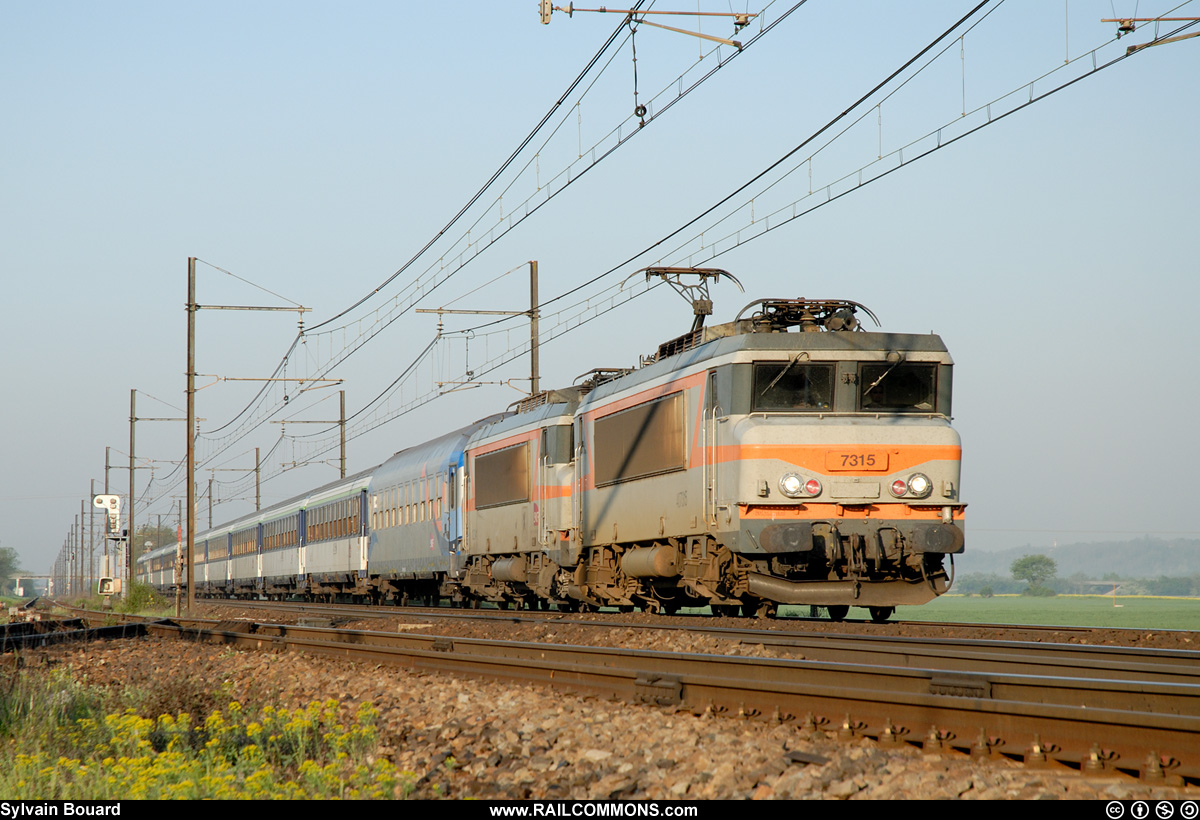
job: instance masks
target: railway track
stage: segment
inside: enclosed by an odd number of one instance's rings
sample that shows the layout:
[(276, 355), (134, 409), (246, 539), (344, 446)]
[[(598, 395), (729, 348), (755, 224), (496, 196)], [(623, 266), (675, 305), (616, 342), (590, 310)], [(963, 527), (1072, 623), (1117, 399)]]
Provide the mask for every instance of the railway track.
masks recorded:
[[(759, 645), (807, 659), (840, 662), (851, 660), (878, 665), (970, 673), (1002, 671), (1018, 674), (1190, 683), (1200, 681), (1200, 650), (1178, 650), (1048, 642), (946, 637), (904, 637), (882, 633), (864, 634), (782, 631), (770, 628), (754, 628), (736, 624), (741, 619), (716, 619), (716, 624), (703, 621), (698, 624), (639, 623), (636, 628), (643, 631), (708, 636), (735, 644)], [(551, 619), (555, 624), (598, 630), (631, 628), (629, 623), (580, 619), (558, 613), (515, 613), (479, 610), (422, 609), (415, 612), (374, 607), (265, 602), (250, 602), (249, 607), (291, 613), (301, 618), (390, 618), (406, 616), (446, 622), (501, 621), (508, 623), (544, 623)], [(1080, 630), (1069, 630), (1067, 634), (1078, 634)]]
[[(558, 620), (575, 615), (556, 610), (480, 608), (474, 609), (441, 607), (373, 605), (231, 599), (201, 599), (200, 605), (226, 605), (269, 610), (308, 613), (323, 612), (332, 616), (359, 615), (369, 617), (393, 617), (407, 615), (440, 618), (494, 618), (536, 621), (550, 619)], [(847, 618), (836, 623), (822, 617), (784, 616), (764, 621), (748, 617), (723, 617), (722, 623), (768, 623), (773, 628), (787, 629), (808, 624), (833, 625), (837, 623), (860, 625), (879, 630), (908, 627), (935, 628), (942, 630), (983, 630), (1007, 634), (1049, 635), (1056, 638), (1073, 637), (1084, 639), (1102, 633), (1128, 633), (1133, 635), (1177, 633), (1191, 635), (1196, 633), (1190, 630), (1097, 628), (1081, 626), (1045, 624), (1008, 624), (977, 622), (924, 621), (893, 620), (880, 625), (868, 619)], [(694, 615), (680, 614), (668, 617), (704, 621), (714, 617), (698, 610)], [(669, 622), (666, 616), (652, 616), (655, 622)], [(592, 616), (611, 614), (603, 611)]]
[[(800, 635), (714, 626), (707, 631), (736, 642), (766, 642), (804, 657), (763, 658), (475, 638), (446, 634), (419, 634), (258, 622), (195, 620), (146, 624), (148, 634), (272, 651), (295, 651), (429, 671), (531, 682), (698, 713), (791, 723), (802, 733), (835, 733), (845, 738), (870, 737), (884, 744), (906, 744), (930, 751), (953, 751), (984, 757), (1004, 756), (1032, 766), (1064, 766), (1088, 773), (1119, 773), (1151, 782), (1200, 784), (1200, 657), (1195, 652), (998, 641), (963, 642), (836, 635)], [(305, 606), (312, 615), (322, 608)]]

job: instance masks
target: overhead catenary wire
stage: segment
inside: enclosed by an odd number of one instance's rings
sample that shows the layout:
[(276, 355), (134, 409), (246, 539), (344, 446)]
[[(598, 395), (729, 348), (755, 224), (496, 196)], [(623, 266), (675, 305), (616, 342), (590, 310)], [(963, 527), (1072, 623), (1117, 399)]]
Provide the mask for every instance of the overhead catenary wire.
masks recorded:
[[(512, 153), (484, 184), (436, 234), (415, 254), (395, 272), (370, 292), (330, 318), (314, 325), (309, 331), (314, 331), (339, 319), (363, 304), (401, 275), (446, 233), (496, 181), (550, 119), (602, 56), (620, 36), (623, 26), (619, 24), (563, 93)], [(251, 400), (247, 407), (225, 424), (209, 432), (219, 432), (233, 424), (271, 388), (267, 382)], [(304, 334), (298, 334), (291, 344), (273, 373), (272, 378), (277, 377), (286, 365), (297, 346), (303, 339)], [(206, 262), (209, 266), (233, 276), (230, 272)], [(636, 8), (640, 8), (647, 0), (637, 0)]]
[(253, 282), (212, 263), (197, 258), (197, 262), (202, 262), (216, 270), (266, 293), (289, 303), (297, 307), (302, 307), (299, 303), (292, 300)]
[[(827, 198), (807, 209), (791, 216), (780, 219), (775, 224), (771, 224), (771, 218), (786, 210), (792, 203), (769, 214), (765, 217), (759, 217), (751, 221), (760, 223), (764, 226), (756, 233), (746, 238), (740, 238), (731, 245), (720, 250), (718, 248), (722, 241), (735, 235), (735, 231), (717, 240), (709, 240), (705, 246), (706, 252), (699, 261), (694, 258), (695, 254), (673, 260), (670, 264), (683, 265), (701, 264), (724, 254), (737, 247), (741, 247), (754, 239), (778, 228), (816, 209), (839, 199), (852, 191), (864, 186), (885, 176), (900, 168), (905, 166), (934, 152), (950, 145), (982, 128), (995, 123), (1013, 113), (1048, 97), (1052, 94), (1077, 82), (1085, 77), (1093, 75), (1099, 70), (1110, 66), (1126, 58), (1130, 54), (1124, 54), (1110, 62), (1093, 68), (1093, 70), (1062, 85), (1033, 97), (1028, 101), (1010, 111), (997, 115), (991, 115), (991, 108), (998, 100), (1002, 100), (1014, 94), (1043, 80), (1064, 69), (1061, 65), (1043, 74), (990, 102), (979, 106), (966, 113), (960, 120), (981, 112), (989, 112), (989, 118), (987, 122), (964, 133), (948, 139), (940, 140), (935, 148), (904, 160), (903, 155), (904, 150), (932, 137), (936, 134), (940, 135), (949, 124), (928, 133), (878, 159), (884, 159), (899, 155), (902, 160), (897, 166), (883, 171), (877, 175), (858, 184), (836, 194), (830, 194)], [(558, 296), (543, 303), (545, 305), (566, 297), (598, 281), (608, 275), (623, 268), (643, 254), (639, 254), (614, 267), (607, 271)], [(763, 191), (758, 192), (757, 196), (777, 185), (797, 170), (806, 166), (811, 167), (811, 160), (815, 154), (807, 158), (785, 173), (780, 179), (773, 182)], [(470, 332), (479, 333), (486, 328), (496, 326), (510, 320), (506, 319), (500, 319), (478, 324), (470, 328)], [(826, 147), (847, 131), (856, 123), (869, 114), (873, 107), (867, 111), (863, 115), (840, 131), (821, 147)], [(727, 220), (739, 211), (735, 211), (711, 224), (689, 241), (692, 241), (704, 236), (707, 231)], [(891, 91), (882, 98), (881, 102), (888, 100), (918, 75), (914, 74), (908, 78), (895, 89)], [(1081, 62), (1094, 55), (1097, 50), (1103, 46), (1098, 47), (1082, 53), (1069, 63)], [(1004, 0), (968, 28), (964, 34), (970, 31), (983, 22), (998, 7), (1003, 4)], [(829, 185), (818, 187), (818, 192), (825, 190), (854, 176), (854, 171), (840, 178)], [(922, 69), (927, 67), (942, 54), (946, 53), (960, 38), (956, 38), (929, 61)], [(659, 258), (656, 263), (662, 263), (670, 254), (679, 252), (686, 245), (681, 245)], [(1174, 36), (1195, 23), (1190, 23), (1172, 32), (1168, 36)], [(753, 198), (748, 203), (740, 206), (738, 210), (752, 206)], [(768, 171), (777, 167), (781, 163), (777, 162), (767, 169)], [(753, 181), (762, 178), (764, 174), (760, 173), (754, 177)], [(710, 213), (717, 208), (709, 208), (705, 213)], [(860, 102), (870, 97), (872, 95), (865, 95)], [(747, 186), (742, 186), (738, 191), (744, 191)], [(857, 171), (860, 176), (865, 167)], [(1106, 45), (1112, 44), (1116, 40), (1110, 40)], [(1176, 9), (1188, 3), (1184, 3), (1175, 7)], [(811, 136), (804, 144), (811, 142)], [(788, 154), (795, 155), (795, 149)], [(911, 65), (911, 61), (905, 65)], [(827, 130), (827, 126), (821, 130)], [(853, 110), (853, 107), (846, 112)], [(923, 51), (928, 52), (928, 48)]]
[[(606, 274), (602, 274), (601, 277), (597, 277), (592, 280), (591, 279), (589, 283), (585, 283), (582, 285), (572, 289), (564, 293), (559, 295), (548, 301), (543, 303), (544, 304), (548, 304), (552, 302), (556, 302), (559, 300), (564, 298), (572, 293), (577, 292), (591, 282), (595, 282), (596, 281)], [(669, 235), (665, 238), (668, 239), (677, 234), (681, 231), (685, 229), (692, 224), (694, 224), (696, 220), (693, 220), (693, 222), (688, 223), (678, 230)], [(796, 151), (791, 151), (793, 152), (789, 152), (789, 154), (784, 156), (780, 161), (781, 162), (785, 160), (790, 156), (794, 155)], [(1123, 57), (1106, 64), (1101, 67), (1107, 67), (1110, 65), (1114, 64), (1120, 60), (1125, 58)], [(1040, 95), (1036, 98), (1034, 99), (1039, 100), (1043, 99), (1047, 96), (1049, 96), (1049, 93), (1053, 93), (1055, 92), (1050, 92), (1046, 94)], [(702, 218), (713, 210), (714, 209), (710, 209), (710, 210), (705, 212), (705, 213), (700, 215), (700, 217), (697, 217), (697, 220)], [(1082, 79), (1083, 78), (1078, 78), (1074, 80), (1073, 80), (1069, 83), (1061, 87), (1063, 88), (1067, 87), (1067, 85), (1073, 84), (1073, 83), (1078, 81), (1078, 79)], [(1002, 118), (1008, 115), (1007, 113), (1002, 115), (1000, 117), (990, 121), (986, 124), (991, 124), (992, 121), (996, 121), (1000, 118)], [(476, 328), (474, 329), (478, 329), (480, 328), (488, 326), (486, 325), (496, 324), (489, 322), (491, 323), (487, 323), (484, 325), (480, 325)], [(780, 162), (778, 162), (774, 165), (767, 169), (769, 171), (778, 166)], [(810, 137), (811, 138), (804, 143), (799, 147), (802, 147), (810, 142), (811, 142), (812, 138)], [(984, 5), (986, 5), (986, 3), (980, 3), (980, 5), (976, 7), (976, 11)], [(750, 182), (753, 182), (758, 179), (762, 178), (762, 174), (761, 174), (753, 180)], [(660, 243), (656, 243), (655, 245), (650, 248), (651, 249), (655, 247), (659, 244), (661, 244), (661, 241), (666, 241), (664, 240), (660, 240)], [(960, 136), (955, 138), (955, 140), (960, 139), (961, 139), (961, 136), (965, 136), (968, 134), (964, 134)], [(838, 197), (843, 196), (844, 196), (844, 193), (842, 193), (837, 195)], [(630, 261), (637, 258), (636, 256), (632, 257)], [(1179, 29), (1180, 31), (1187, 27), (1182, 27)], [(620, 266), (618, 266), (618, 268), (614, 268), (613, 270), (618, 270)], [(851, 109), (847, 109), (847, 112), (853, 109), (853, 106)], [(774, 227), (778, 227), (779, 226), (774, 226), (769, 229), (774, 229)], [(1061, 90), (1061, 88), (1058, 88), (1054, 91)], [(738, 190), (745, 190), (745, 187), (742, 188)], [(724, 200), (722, 203), (718, 203), (718, 208), (720, 204), (723, 204)], [(971, 133), (975, 130), (979, 130), (977, 129), (973, 129), (972, 132), (967, 133)], [(904, 163), (908, 165), (911, 161), (910, 159), (909, 163)], [(1015, 111), (1011, 112), (1007, 112), (1010, 113), (1015, 113)], [(514, 270), (519, 269), (519, 265), (517, 269), (516, 267)], [(950, 145), (950, 142), (945, 143)], [(1026, 106), (1021, 106), (1021, 108), (1025, 107)], [(738, 192), (735, 192), (735, 197), (737, 193)], [(1090, 76), (1090, 74), (1088, 75), (1084, 75), (1086, 76)], [(890, 174), (890, 171), (886, 172)], [(643, 251), (644, 254), (647, 251)], [(393, 382), (393, 386), (395, 383), (397, 382)], [(1019, 110), (1021, 109), (1016, 109)], [(982, 127), (984, 126), (979, 126)], [(826, 129), (821, 129), (824, 130)], [(892, 169), (895, 170), (897, 169)], [(724, 252), (726, 251), (721, 251)], [(639, 256), (641, 255), (640, 253)], [(610, 273), (612, 272), (611, 270)], [(355, 414), (358, 415), (360, 414)]]
[[(412, 257), (397, 270), (370, 292), (329, 319), (314, 325), (313, 330), (332, 323), (357, 308), (400, 276), (446, 233), (483, 195), (515, 160), (570, 96), (604, 54), (619, 37), (624, 25), (619, 23), (598, 50), (536, 125), (485, 183), (435, 235)], [(634, 9), (640, 9), (647, 0), (637, 0)]]
[[(915, 54), (847, 108), (782, 156), (725, 196), (685, 223), (643, 249), (605, 271), (569, 290), (542, 303), (550, 304), (567, 297), (623, 269), (726, 204), (777, 168), (821, 135), (845, 118), (925, 55), (993, 0), (982, 0), (978, 4), (941, 34)], [(474, 331), (505, 320), (496, 320), (475, 326)]]
[[(515, 226), (536, 212), (573, 183), (577, 182), (580, 178), (641, 131), (640, 128), (631, 130), (628, 135), (619, 136), (619, 126), (607, 134), (595, 145), (590, 149), (594, 156), (597, 147), (614, 134), (618, 134), (616, 143), (597, 156), (581, 170), (577, 171), (574, 177), (569, 177), (570, 167), (544, 185), (539, 182), (537, 187), (539, 192), (545, 187), (547, 194), (540, 195), (541, 201), (531, 206), (534, 198), (539, 196), (538, 192), (518, 204), (517, 210), (524, 208), (524, 214), (520, 219), (514, 220), (512, 210), (507, 218), (501, 218), (500, 222), (507, 220), (510, 224), (498, 234), (488, 234), (493, 237), (485, 243), (481, 239), (472, 244), (476, 249), (474, 254), (454, 270), (458, 270), (478, 255), (480, 245), (489, 245), (506, 234)], [(718, 61), (716, 65), (686, 89), (680, 88), (675, 98), (667, 101), (661, 108), (649, 111), (644, 124), (648, 124), (673, 106), (681, 99), (685, 97), (744, 52), (763, 36), (805, 4), (808, 0), (801, 0), (782, 13), (768, 25), (763, 26), (759, 33), (745, 43), (742, 49)], [(697, 60), (681, 75), (667, 84), (665, 88), (652, 98), (652, 102), (677, 85), (690, 70), (701, 64), (701, 60)], [(520, 173), (527, 171), (531, 165), (535, 163), (541, 151), (566, 121), (565, 117), (542, 144), (538, 151), (528, 161)], [(471, 233), (479, 228), (485, 212), (472, 225), (468, 231), (459, 241), (470, 236)], [(513, 179), (503, 190), (497, 202), (501, 201), (503, 196), (509, 192), (517, 180)], [(557, 188), (553, 188), (552, 183), (564, 175), (568, 174), (567, 181)], [(439, 256), (439, 261), (443, 261), (448, 256), (455, 256), (453, 249)], [(313, 336), (317, 328), (315, 327), (306, 332), (309, 337)], [(418, 285), (419, 281), (415, 280), (405, 287), (411, 288)], [(423, 272), (428, 275), (436, 265), (432, 265)], [(771, 0), (765, 8), (769, 8), (777, 0)], [(719, 46), (711, 50), (709, 54), (719, 51)], [(491, 229), (493, 233), (499, 227), (499, 223)], [(465, 250), (458, 254), (459, 258), (465, 254)], [(431, 286), (431, 291), (442, 283)], [(626, 122), (634, 117), (626, 117)]]
[[(410, 292), (409, 301), (402, 307), (396, 306), (394, 314), (382, 321), (377, 321), (375, 326), (352, 346), (348, 346), (336, 357), (331, 354), (330, 359), (317, 367), (314, 378), (328, 373), (331, 368), (342, 362), (394, 322), (418, 301), (427, 296), (456, 272), (478, 256), (484, 249), (541, 208), (571, 184), (578, 181), (585, 173), (611, 154), (639, 132), (635, 130), (628, 135), (618, 138), (617, 142), (592, 160), (590, 164), (553, 191), (548, 189), (544, 199), (531, 207), (527, 204), (533, 200), (526, 200), (525, 211), (520, 220), (509, 219), (510, 225), (485, 243), (476, 243), (470, 258), (463, 258), (466, 251), (459, 253), (459, 264), (448, 271), (439, 271), (442, 279), (431, 284), (415, 280), (407, 285), (402, 293)], [(657, 111), (649, 115), (648, 122), (661, 115), (681, 99), (689, 94), (759, 39), (801, 7), (808, 0), (800, 0), (769, 24), (763, 26), (757, 35), (746, 43), (741, 51), (721, 60), (703, 76), (686, 89), (681, 89), (675, 98), (670, 100)], [(305, 344), (318, 337), (317, 328), (328, 323), (324, 322), (309, 329), (295, 339), (273, 374), (279, 376), (292, 358), (298, 344)], [(265, 384), (263, 389), (248, 403), (244, 409), (225, 424), (204, 433), (205, 437), (209, 438), (234, 424), (262, 399), (269, 387)], [(242, 435), (237, 435), (230, 444), (236, 442)], [(430, 266), (425, 273), (431, 272), (435, 266)], [(506, 188), (502, 195), (510, 189)]]
[[(1058, 85), (1028, 98), (1011, 109), (997, 114), (991, 110), (998, 102), (1019, 94), (1075, 63), (1084, 63), (1093, 57), (1099, 47), (1079, 56), (995, 99), (970, 110), (953, 122), (927, 133), (889, 153), (880, 159), (899, 158), (899, 163), (864, 180), (860, 176), (869, 166), (881, 164), (877, 161), (858, 169), (859, 182), (835, 194), (831, 188), (852, 178), (856, 172), (851, 172), (825, 186), (826, 198), (801, 211), (786, 215), (788, 208), (793, 208), (807, 196), (786, 205), (758, 220), (763, 226), (749, 237), (740, 237), (740, 230), (708, 242), (700, 259), (696, 259), (696, 252), (676, 260), (675, 264), (701, 264), (721, 256), (789, 223), (916, 162), (1063, 90), (1124, 60), (1136, 52), (1124, 53)], [(985, 121), (959, 134), (946, 138), (942, 132), (978, 114), (987, 114)], [(936, 138), (936, 144), (917, 154), (904, 159), (904, 151)], [(1173, 36), (1197, 23), (1192, 22), (1166, 35)], [(721, 243), (737, 235), (738, 239), (719, 251)], [(707, 228), (709, 230), (732, 217), (731, 213)], [(783, 214), (773, 225), (770, 221), (771, 217)], [(1115, 38), (1104, 45), (1109, 45), (1116, 42)], [(686, 245), (681, 245), (674, 250), (679, 251)]]
[[(495, 181), (529, 143), (593, 67), (597, 61), (611, 46), (621, 32), (623, 25), (618, 25), (606, 41), (559, 99), (502, 166), (434, 238), (395, 273), (373, 291), (335, 316), (310, 328), (307, 333), (300, 333), (295, 337), (272, 374), (271, 379), (281, 377), (298, 346), (305, 343), (317, 329), (330, 323), (350, 312), (392, 282), (418, 259), (454, 224)], [(208, 438), (235, 424), (263, 399), (272, 386), (270, 382), (266, 382), (241, 411), (224, 424), (204, 433)], [(319, 375), (323, 375), (343, 359), (338, 359), (318, 368)], [(233, 438), (229, 444), (235, 443), (251, 431), (252, 427)], [(272, 410), (259, 420), (259, 425), (272, 415)], [(376, 333), (390, 325), (393, 319), (377, 329)], [(637, 9), (642, 6), (646, 0), (638, 0)], [(420, 284), (412, 283), (410, 287)]]
[[(738, 52), (730, 57), (721, 60), (706, 74), (686, 89), (680, 88), (679, 92), (675, 98), (669, 101), (651, 117), (659, 116), (681, 99), (689, 94), (727, 64), (731, 60), (743, 52)], [(285, 373), (288, 363), (292, 360), (298, 346), (306, 343), (315, 327), (308, 333), (299, 334), (294, 340), (272, 374), (272, 378), (278, 377)], [(269, 382), (264, 384), (243, 411), (236, 415), (225, 424), (203, 435), (209, 437), (213, 433), (227, 428), (245, 415), (246, 411), (253, 407), (264, 397), (271, 386)], [(243, 438), (277, 412), (279, 408), (277, 407), (260, 415), (258, 422), (248, 429), (239, 434), (231, 434), (231, 440), (224, 445), (218, 448), (217, 453)], [(752, 43), (764, 35), (806, 2), (806, 0), (800, 0), (773, 21), (770, 26), (761, 26), (758, 34), (746, 44)], [(539, 209), (568, 185), (578, 180), (587, 169), (572, 178), (568, 178), (567, 183), (557, 190), (547, 196), (546, 200), (528, 209), (524, 219)], [(638, 132), (633, 132), (628, 136), (618, 139), (617, 143), (592, 161), (592, 166), (609, 155)], [(310, 377), (314, 379), (327, 373), (329, 368), (338, 362), (325, 364), (323, 369), (319, 368), (319, 375), (314, 375)], [(369, 408), (369, 404), (356, 414), (360, 414)], [(425, 296), (432, 288), (423, 291), (420, 295)], [(389, 393), (387, 389), (379, 395), (385, 395)], [(230, 273), (223, 269), (217, 268), (223, 272)], [(772, 0), (768, 7), (776, 1)], [(320, 324), (327, 325), (327, 321)], [(395, 382), (390, 387), (395, 386)]]
[[(363, 422), (361, 426), (346, 429), (347, 442), (400, 418), (440, 397), (444, 391), (436, 388), (413, 398), (396, 410)], [(603, 308), (595, 308), (591, 316), (579, 317), (572, 323), (562, 323), (551, 330), (548, 340), (557, 338), (620, 307), (629, 301), (662, 285), (657, 282), (642, 283), (646, 289), (638, 294), (631, 290), (625, 302), (614, 302)], [(308, 463), (334, 450), (340, 445), (331, 439), (327, 440), (318, 438), (324, 433), (328, 433), (331, 428), (319, 432), (287, 437), (295, 444), (305, 444), (307, 439), (314, 439), (295, 461)], [(496, 358), (483, 365), (473, 367), (473, 380), (486, 375), (523, 356), (526, 352), (522, 347), (507, 349)], [(277, 469), (273, 468), (261, 477), (262, 484), (287, 472), (290, 468)], [(247, 480), (243, 478), (229, 483), (234, 487), (233, 492), (240, 493), (244, 489), (235, 482)], [(400, 381), (399, 377), (387, 390), (393, 389)], [(367, 412), (365, 408), (354, 415), (360, 416)], [(466, 380), (465, 373), (458, 377)], [(430, 352), (428, 347), (422, 354)]]
[[(706, 256), (705, 254), (703, 261), (706, 261), (716, 257), (722, 255), (735, 247), (739, 247), (766, 233), (792, 221), (796, 218), (810, 212), (816, 208), (820, 207), (844, 196), (849, 192), (878, 179), (879, 179), (895, 170), (899, 170), (900, 167), (910, 164), (917, 159), (923, 158), (934, 151), (927, 151), (915, 157), (911, 157), (907, 160), (902, 162), (894, 168), (889, 169), (884, 171), (878, 175), (864, 182), (860, 181), (859, 185), (855, 186), (848, 190), (836, 194), (812, 207), (807, 210), (795, 215), (790, 218), (785, 218), (779, 221), (775, 225), (770, 224), (771, 217), (786, 209), (782, 208), (774, 213), (768, 215), (765, 220), (760, 216), (757, 221), (765, 223), (763, 228), (757, 233), (743, 240), (740, 240), (731, 246), (719, 251), (716, 248), (722, 240), (710, 241), (708, 246), (711, 250)], [(943, 147), (945, 147), (978, 130), (1002, 119), (1022, 108), (1028, 107), (1033, 102), (1037, 102), (1066, 87), (1073, 84), (1084, 77), (1092, 75), (1101, 68), (1106, 68), (1130, 55), (1126, 54), (1108, 63), (1093, 69), (1093, 71), (1076, 78), (1065, 84), (1050, 91), (1043, 92), (1017, 108), (997, 116), (990, 116), (990, 107), (997, 101), (993, 100), (992, 102), (980, 106), (965, 114), (969, 115), (984, 111), (988, 111), (990, 117), (988, 121), (982, 125), (972, 129), (965, 133), (944, 141), (940, 141), (937, 147), (932, 150), (938, 150)], [(543, 303), (544, 305), (552, 303), (557, 301), (581, 290), (589, 285), (594, 283), (606, 276), (626, 266), (642, 254), (631, 258), (600, 275), (591, 279), (572, 289), (558, 296)], [(907, 148), (918, 143), (922, 140), (927, 139), (935, 133), (940, 134), (945, 126), (943, 128), (939, 128), (936, 132), (931, 132), (916, 140), (890, 153), (888, 156), (896, 156), (898, 152), (902, 158), (903, 156), (903, 151)], [(504, 322), (510, 321), (507, 319), (498, 319), (476, 325), (468, 329), (472, 332), (478, 333), (486, 328), (496, 326)], [(1029, 83), (1023, 84), (1017, 88), (1019, 90), (1038, 82), (1039, 82), (1058, 71), (1062, 70), (1063, 66), (1059, 66), (1051, 71), (1036, 78)], [(899, 88), (904, 86), (913, 79), (913, 77), (909, 77), (896, 89), (890, 92), (882, 98), (885, 101), (898, 92)], [(1097, 49), (1093, 49), (1083, 53), (1078, 57), (1070, 62), (1075, 62), (1083, 60), (1095, 53)], [(805, 166), (805, 164), (811, 162), (812, 157), (809, 157), (796, 166), (785, 174), (783, 178), (792, 173), (797, 169)], [(675, 260), (675, 264), (692, 264), (696, 262), (690, 255), (688, 258)], [(968, 32), (984, 21), (983, 20), (995, 10), (994, 7), (988, 14), (970, 26), (967, 30)], [(1193, 24), (1189, 22), (1188, 26), (1182, 26), (1167, 36), (1173, 36)], [(843, 177), (839, 180), (835, 180), (833, 184), (850, 178), (853, 174), (853, 172)], [(766, 190), (769, 190), (783, 180), (782, 179), (772, 183)], [(946, 46), (940, 54), (944, 53), (952, 47), (953, 41), (951, 44)], [(768, 168), (767, 171), (777, 167), (780, 163), (778, 161)], [(764, 174), (760, 173), (754, 177), (753, 181), (762, 178)], [(1015, 91), (997, 98), (999, 100), (1012, 95)], [(719, 224), (729, 218), (728, 216), (717, 221), (714, 225)], [(794, 150), (781, 159), (786, 159), (788, 156), (796, 154)], [(872, 95), (868, 94), (863, 97), (859, 102), (867, 99)], [(837, 135), (839, 136), (852, 126), (848, 126)], [(952, 31), (964, 21), (960, 20), (959, 24), (947, 31)], [(711, 213), (717, 206), (709, 209), (704, 213)], [(824, 145), (828, 145), (838, 137), (836, 136)], [(741, 186), (738, 191), (744, 191), (747, 186)], [(811, 137), (802, 144), (803, 145), (809, 143), (812, 139)], [(972, 14), (985, 4), (981, 4), (972, 13)], [(922, 51), (926, 54), (929, 50), (928, 47)], [(906, 65), (911, 65), (913, 61), (910, 60)], [(847, 113), (854, 109), (851, 106), (851, 109), (847, 109)], [(894, 78), (898, 72), (896, 72), (891, 76)], [(925, 65), (927, 66), (932, 63), (932, 58), (930, 62)], [(822, 131), (827, 130), (828, 126), (826, 126)], [(658, 260), (660, 263), (665, 256)], [(875, 90), (877, 90), (882, 86), (877, 86)], [(863, 169), (859, 169), (860, 176)], [(728, 201), (728, 197), (721, 202)], [(712, 226), (711, 226), (705, 230), (711, 230)], [(703, 232), (699, 235), (703, 237)], [(1178, 8), (1186, 3), (1176, 7)], [(678, 251), (679, 247), (675, 250)], [(1001, 0), (1001, 4), (1004, 2)], [(947, 35), (943, 35), (944, 38)], [(718, 203), (719, 206), (722, 203)], [(728, 235), (732, 236), (733, 234)]]
[[(546, 301), (543, 305), (556, 302), (568, 296), (626, 266), (642, 255), (681, 231), (735, 196), (776, 168), (822, 133), (847, 116), (931, 50), (939, 43), (959, 28), (982, 8), (988, 4), (991, 0), (984, 0), (971, 11), (878, 84), (841, 114), (832, 120), (799, 145), (719, 202), (691, 221), (647, 249), (606, 272), (565, 293)], [(491, 367), (485, 368), (480, 372), (488, 372), (513, 358), (523, 352), (521, 348), (517, 348), (517, 352), (511, 355), (501, 355), (501, 361)], [(468, 330), (473, 332), (510, 320), (506, 318), (483, 323)], [(391, 414), (378, 424), (383, 424), (411, 410), (411, 407), (398, 414)], [(580, 321), (571, 328), (579, 326), (608, 311), (604, 310), (598, 312), (591, 317)], [(373, 401), (379, 401), (392, 389), (398, 380)], [(356, 431), (354, 435), (362, 434)], [(362, 413), (368, 408), (364, 407)]]

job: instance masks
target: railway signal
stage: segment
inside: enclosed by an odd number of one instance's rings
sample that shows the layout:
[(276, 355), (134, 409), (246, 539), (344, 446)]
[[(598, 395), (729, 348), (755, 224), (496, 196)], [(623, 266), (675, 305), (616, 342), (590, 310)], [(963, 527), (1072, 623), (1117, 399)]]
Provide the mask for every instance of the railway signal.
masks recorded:
[[(104, 510), (107, 514), (106, 539), (116, 542), (118, 549), (127, 538), (120, 532), (120, 511), (121, 503), (120, 496), (109, 494), (100, 494), (93, 496), (93, 507)], [(109, 565), (109, 556), (106, 549), (104, 563), (97, 586), (98, 594), (108, 596), (120, 593), (122, 588), (121, 579), (112, 577), (112, 569)]]

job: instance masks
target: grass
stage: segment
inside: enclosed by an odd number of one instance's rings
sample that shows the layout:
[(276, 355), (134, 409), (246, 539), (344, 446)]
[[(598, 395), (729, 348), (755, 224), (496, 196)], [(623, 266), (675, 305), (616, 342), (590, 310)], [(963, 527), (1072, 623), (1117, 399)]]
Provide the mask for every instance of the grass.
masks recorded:
[[(72, 679), (65, 671), (30, 670), (10, 662), (0, 673), (0, 792), (8, 799), (273, 799), (379, 798), (408, 795), (415, 777), (370, 754), (377, 748), (376, 711), (367, 703), (352, 714), (334, 699), (291, 710), (224, 700), (222, 708), (209, 708), (204, 703), (214, 696), (211, 685), (193, 693), (141, 691), (129, 686), (116, 693)], [(181, 696), (199, 709), (158, 713), (154, 708)]]
[(1139, 596), (1117, 596), (1114, 603), (1113, 596), (1089, 596), (1061, 595), (1051, 598), (1032, 597), (1017, 595), (1000, 595), (989, 598), (948, 594), (920, 607), (901, 607), (896, 616), (908, 620), (943, 622), (1000, 623), (1124, 628), (1200, 630), (1200, 599)]
[(82, 608), (97, 611), (110, 610), (115, 613), (156, 617), (173, 617), (175, 613), (174, 599), (163, 597), (147, 584), (135, 583), (127, 595), (106, 597), (96, 594), (78, 600), (74, 603)]
[[(241, 699), (235, 699), (231, 682), (222, 680), (220, 661), (200, 661), (184, 673), (132, 681), (121, 687), (97, 687), (75, 677), (66, 669), (27, 665), (18, 654), (0, 659), (0, 794), (9, 799), (45, 800), (162, 799), (279, 799), (382, 798), (410, 795), (417, 777), (374, 755), (378, 751), (377, 712), (367, 703), (354, 712), (332, 699), (289, 710), (258, 702), (271, 699), (251, 686), (242, 687)], [(115, 612), (144, 612), (161, 608), (164, 602), (143, 585), (135, 585), (127, 599), (112, 601)], [(101, 599), (85, 602), (99, 608)]]

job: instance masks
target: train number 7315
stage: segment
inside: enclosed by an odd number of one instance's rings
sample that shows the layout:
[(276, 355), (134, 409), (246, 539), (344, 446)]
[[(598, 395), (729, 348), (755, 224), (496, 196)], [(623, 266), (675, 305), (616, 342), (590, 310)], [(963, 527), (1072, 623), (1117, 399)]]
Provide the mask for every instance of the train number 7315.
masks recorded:
[(850, 451), (840, 450), (838, 451), (827, 451), (825, 462), (826, 469), (832, 471), (849, 471), (854, 470), (877, 471), (886, 471), (888, 467), (888, 455), (887, 451), (869, 450), (860, 450)]

